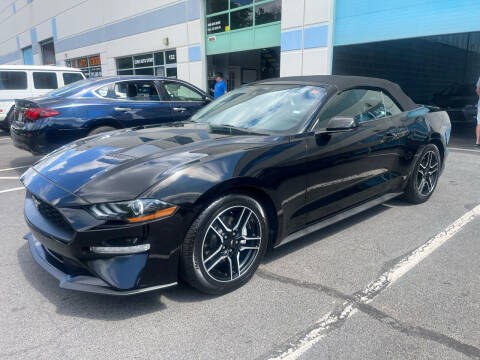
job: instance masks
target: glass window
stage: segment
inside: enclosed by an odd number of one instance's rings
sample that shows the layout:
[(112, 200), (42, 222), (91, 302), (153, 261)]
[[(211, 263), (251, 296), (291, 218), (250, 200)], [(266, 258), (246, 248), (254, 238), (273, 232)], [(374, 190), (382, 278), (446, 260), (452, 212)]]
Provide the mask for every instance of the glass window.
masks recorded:
[(197, 92), (190, 88), (182, 84), (175, 82), (164, 82), (163, 84), (166, 92), (170, 101), (203, 101), (203, 96)]
[(82, 75), (79, 73), (63, 73), (63, 77), (64, 85), (67, 85), (74, 82), (79, 81), (84, 79)]
[(210, 14), (228, 10), (228, 1), (230, 0), (206, 0), (207, 14)]
[(118, 75), (133, 75), (133, 70), (123, 70), (121, 71), (117, 71)]
[(133, 81), (129, 82), (120, 82), (115, 84), (114, 89), (114, 93), (113, 97), (117, 99), (123, 99), (133, 101), (159, 101), (160, 99), (157, 91), (153, 82), (149, 81)]
[(175, 64), (176, 62), (176, 50), (165, 51), (166, 64)]
[(55, 51), (53, 39), (50, 39), (40, 44), (41, 47), (42, 59), (44, 65), (55, 65), (56, 63)]
[(252, 8), (247, 8), (240, 10), (234, 11), (230, 13), (230, 22), (231, 20), (230, 29), (232, 30), (239, 29), (252, 26), (253, 24)]
[(232, 91), (204, 107), (192, 117), (192, 121), (208, 123), (213, 127), (232, 126), (238, 128), (265, 133), (294, 133), (302, 127), (316, 106), (321, 105), (325, 98), (327, 90), (323, 87), (296, 85), (272, 85), (260, 84), (247, 86)]
[(153, 75), (154, 73), (154, 69), (151, 67), (147, 68), (139, 68), (135, 69), (135, 75)]
[(167, 68), (166, 71), (167, 77), (175, 77), (176, 79), (177, 75), (177, 68), (175, 67), (171, 68)]
[(92, 55), (94, 56), (84, 57), (76, 59), (67, 60), (66, 65), (70, 67), (79, 68), (84, 74), (86, 78), (94, 78), (102, 76), (101, 65), (101, 59), (100, 55)]
[(128, 57), (118, 58), (117, 59), (117, 69), (128, 69), (133, 68), (133, 61), (131, 56)]
[(275, 1), (255, 6), (255, 24), (260, 25), (272, 22), (281, 21), (281, 0), (277, 0)]
[(348, 117), (353, 118), (359, 122), (364, 122), (381, 118), (386, 116), (383, 100), (382, 92), (374, 90), (360, 89), (354, 89), (342, 92), (329, 101), (325, 108), (321, 112), (316, 127), (318, 129), (326, 127), (329, 120), (334, 117)]
[(391, 97), (386, 94), (382, 92), (383, 97), (383, 101), (386, 113), (386, 116), (394, 116), (399, 114), (403, 112), (401, 110), (397, 105), (394, 101), (393, 101)]
[(253, 0), (230, 0), (230, 8), (233, 9), (239, 7), (248, 5), (253, 3)]
[(56, 73), (52, 72), (33, 72), (33, 76), (34, 88), (37, 89), (56, 89), (58, 88), (57, 77)]
[(133, 63), (135, 68), (151, 66), (153, 66), (154, 61), (154, 57), (153, 54), (147, 54), (143, 55), (133, 56)]
[(156, 67), (155, 70), (155, 75), (161, 77), (165, 77), (165, 70), (163, 66), (159, 67)]
[(159, 52), (154, 54), (155, 65), (164, 65), (164, 54), (163, 52)]
[(229, 25), (228, 14), (224, 14), (222, 15), (214, 16), (207, 18), (207, 33), (210, 34), (222, 32), (226, 31), (226, 27)]
[(26, 72), (1, 71), (0, 72), (0, 90), (18, 90), (27, 89), (27, 76)]
[(99, 96), (103, 97), (107, 97), (109, 91), (110, 85), (110, 84), (107, 85), (102, 87), (96, 90), (96, 92)]

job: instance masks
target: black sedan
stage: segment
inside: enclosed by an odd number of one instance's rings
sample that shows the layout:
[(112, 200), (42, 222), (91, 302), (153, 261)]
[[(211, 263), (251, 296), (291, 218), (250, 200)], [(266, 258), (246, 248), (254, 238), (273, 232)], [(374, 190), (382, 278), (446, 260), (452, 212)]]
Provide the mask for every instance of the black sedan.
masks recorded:
[(117, 76), (82, 80), (48, 93), (40, 98), (16, 100), (10, 134), (15, 146), (35, 154), (45, 154), (72, 141), (91, 135), (123, 128), (186, 120), (212, 99), (202, 91), (187, 82), (175, 79), (135, 75), (137, 76)]
[(380, 79), (331, 76), (315, 76), (278, 79), (258, 82), (231, 92), (201, 110), (187, 121), (150, 128), (115, 131), (79, 140), (46, 156), (23, 175), (22, 180), (27, 189), (24, 215), (32, 232), (26, 236), (35, 260), (59, 280), (63, 288), (111, 294), (131, 294), (175, 285), (180, 278), (205, 293), (224, 293), (242, 285), (252, 277), (269, 245), (276, 247), (400, 195), (413, 204), (425, 202), (433, 193), (445, 163), (451, 126), (446, 112), (433, 112), (412, 102), (397, 85)]

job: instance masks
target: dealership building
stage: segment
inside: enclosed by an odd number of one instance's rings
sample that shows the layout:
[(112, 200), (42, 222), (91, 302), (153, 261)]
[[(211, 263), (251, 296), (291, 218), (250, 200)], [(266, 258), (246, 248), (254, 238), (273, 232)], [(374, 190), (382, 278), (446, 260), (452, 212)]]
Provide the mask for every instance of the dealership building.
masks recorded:
[(89, 77), (136, 74), (175, 77), (188, 81), (204, 89), (210, 88), (216, 73), (222, 72), (230, 90), (252, 81), (281, 76), (325, 74), (342, 74), (372, 76), (390, 79), (398, 83), (419, 103), (430, 103), (434, 97), (451, 92), (470, 92), (480, 74), (480, 0), (172, 0), (148, 0), (140, 1), (118, 0), (0, 0), (0, 64), (56, 64), (80, 68)]

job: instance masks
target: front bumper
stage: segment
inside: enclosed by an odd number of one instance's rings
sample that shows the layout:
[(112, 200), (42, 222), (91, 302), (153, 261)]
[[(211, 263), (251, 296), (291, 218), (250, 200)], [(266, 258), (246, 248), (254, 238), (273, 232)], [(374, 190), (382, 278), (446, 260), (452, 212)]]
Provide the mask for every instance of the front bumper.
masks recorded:
[[(28, 240), (30, 251), (35, 261), (45, 270), (59, 281), (59, 285), (61, 288), (109, 295), (130, 295), (142, 293), (155, 290), (162, 289), (177, 285), (176, 282), (168, 284), (154, 286), (129, 290), (116, 290), (111, 287), (104, 281), (97, 277), (86, 275), (75, 275), (69, 274), (65, 268), (62, 268), (60, 259), (57, 259), (57, 264), (54, 264), (54, 261), (49, 261), (47, 253), (49, 251), (36, 239), (32, 233), (25, 235), (25, 240)], [(52, 253), (50, 256), (55, 257)]]

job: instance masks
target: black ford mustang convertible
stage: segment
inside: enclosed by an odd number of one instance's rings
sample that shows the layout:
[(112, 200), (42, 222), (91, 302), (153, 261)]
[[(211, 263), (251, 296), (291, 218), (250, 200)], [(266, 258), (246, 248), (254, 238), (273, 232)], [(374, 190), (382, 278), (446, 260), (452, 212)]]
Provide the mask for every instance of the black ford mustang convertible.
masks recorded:
[(180, 278), (205, 293), (224, 293), (242, 285), (252, 277), (269, 245), (276, 247), (400, 195), (411, 203), (422, 203), (432, 196), (445, 163), (451, 126), (447, 114), (416, 105), (397, 85), (381, 79), (332, 76), (312, 76), (261, 81), (231, 92), (205, 107), (187, 121), (149, 128), (137, 128), (100, 134), (74, 142), (47, 155), (21, 177), (27, 191), (24, 211), (31, 233), (26, 236), (33, 256), (40, 265), (59, 280), (63, 288), (110, 294), (127, 295), (175, 285)]

